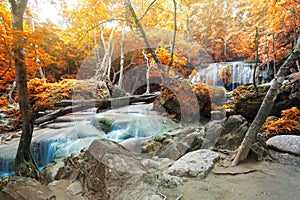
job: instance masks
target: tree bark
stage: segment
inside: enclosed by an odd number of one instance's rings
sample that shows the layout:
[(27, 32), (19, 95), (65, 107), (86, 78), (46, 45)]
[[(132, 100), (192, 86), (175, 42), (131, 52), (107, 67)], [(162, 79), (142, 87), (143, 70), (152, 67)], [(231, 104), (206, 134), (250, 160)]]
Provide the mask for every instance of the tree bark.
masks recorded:
[(289, 71), (289, 68), (295, 63), (299, 56), (300, 44), (300, 35), (298, 38), (297, 44), (295, 48), (292, 53), (280, 68), (277, 74), (277, 78), (273, 79), (271, 83), (271, 86), (267, 93), (257, 114), (254, 120), (250, 126), (248, 130), (242, 143), (239, 148), (236, 156), (232, 163), (233, 166), (235, 166), (239, 164), (239, 163), (247, 158), (248, 154), (253, 143), (259, 130), (264, 123), (272, 108), (276, 99), (280, 85), (281, 85), (281, 81), (279, 81), (279, 78), (284, 78), (288, 75)]
[(24, 38), (22, 37), (23, 27), (23, 17), (27, 4), (28, 0), (18, 0), (17, 2), (14, 0), (9, 0), (11, 5), (12, 21), (12, 27), (16, 34), (14, 36), (16, 41), (14, 50), (15, 58), (16, 78), (18, 93), (19, 104), (21, 116), (23, 122), (22, 127), (22, 133), (19, 144), (15, 160), (14, 170), (17, 176), (25, 176), (34, 178), (39, 179), (39, 171), (37, 166), (34, 160), (33, 155), (30, 148), (33, 130), (33, 125), (34, 123), (30, 106), (27, 83), (26, 72), (25, 56), (24, 49)]

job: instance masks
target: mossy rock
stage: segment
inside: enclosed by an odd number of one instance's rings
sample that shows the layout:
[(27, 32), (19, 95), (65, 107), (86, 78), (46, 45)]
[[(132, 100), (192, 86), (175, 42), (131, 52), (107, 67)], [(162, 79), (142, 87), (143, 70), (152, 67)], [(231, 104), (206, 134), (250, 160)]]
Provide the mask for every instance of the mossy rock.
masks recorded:
[[(269, 83), (264, 85), (259, 85), (256, 93), (253, 85), (247, 85), (241, 86), (237, 88), (233, 91), (234, 101), (234, 111), (239, 114), (246, 118), (248, 121), (252, 121), (255, 117), (264, 99), (264, 98), (270, 87)], [(291, 86), (281, 86), (273, 107), (271, 111), (270, 115), (278, 116), (279, 118), (281, 111), (295, 106), (299, 108), (300, 102), (300, 83), (296, 83), (295, 85)]]

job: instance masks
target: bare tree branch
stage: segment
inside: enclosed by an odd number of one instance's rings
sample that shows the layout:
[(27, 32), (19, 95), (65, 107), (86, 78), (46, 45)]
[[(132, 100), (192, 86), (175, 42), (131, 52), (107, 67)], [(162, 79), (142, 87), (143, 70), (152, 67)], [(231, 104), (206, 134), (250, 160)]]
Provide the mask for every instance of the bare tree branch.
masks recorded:
[(168, 66), (168, 72), (173, 63), (174, 55), (174, 51), (176, 38), (177, 26), (177, 9), (176, 0), (173, 0), (174, 8), (174, 30), (173, 39), (171, 51), (171, 58), (170, 62)]
[(157, 1), (158, 0), (153, 0), (149, 6), (148, 6), (146, 10), (143, 14), (139, 19), (140, 22), (142, 19), (147, 13), (154, 5)]
[(143, 28), (134, 10), (130, 1), (131, 0), (126, 0), (127, 8), (128, 6), (129, 10), (135, 21), (135, 23), (137, 26), (150, 52), (154, 60), (158, 66), (161, 65), (161, 64), (155, 52), (152, 47), (152, 46), (149, 41)]

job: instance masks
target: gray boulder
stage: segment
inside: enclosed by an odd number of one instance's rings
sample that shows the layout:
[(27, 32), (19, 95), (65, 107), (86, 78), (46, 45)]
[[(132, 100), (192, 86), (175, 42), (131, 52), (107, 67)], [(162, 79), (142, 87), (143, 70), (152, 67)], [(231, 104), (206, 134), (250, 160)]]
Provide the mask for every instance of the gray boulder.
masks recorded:
[(236, 150), (238, 148), (242, 141), (249, 127), (249, 123), (247, 121), (243, 116), (239, 115), (230, 115), (223, 125), (224, 127), (223, 129), (217, 125), (216, 125), (215, 129), (212, 126), (212, 130), (222, 129), (222, 131), (218, 138), (216, 145), (217, 148), (232, 150)]
[(166, 170), (166, 173), (172, 176), (185, 177), (196, 177), (205, 178), (205, 177), (213, 167), (216, 161), (218, 160), (219, 156), (217, 153), (206, 149), (202, 149), (196, 151), (190, 152), (179, 159), (170, 167)]
[(155, 176), (148, 173), (146, 168), (142, 163), (139, 158), (117, 143), (104, 139), (100, 139), (93, 142), (84, 156), (84, 160), (81, 166), (82, 176), (84, 177), (82, 183), (85, 196), (90, 199), (111, 199), (115, 200), (122, 199), (161, 199), (156, 193), (157, 189), (157, 185)]
[(277, 135), (267, 140), (266, 144), (270, 147), (277, 149), (284, 152), (295, 154), (300, 156), (300, 136), (294, 135)]

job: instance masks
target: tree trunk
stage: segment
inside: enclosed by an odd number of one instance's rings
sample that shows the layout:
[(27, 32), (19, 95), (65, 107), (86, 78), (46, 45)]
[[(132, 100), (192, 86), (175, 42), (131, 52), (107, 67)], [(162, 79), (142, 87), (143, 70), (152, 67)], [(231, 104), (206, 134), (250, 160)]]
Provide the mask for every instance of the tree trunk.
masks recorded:
[(23, 121), (22, 128), (22, 133), (19, 144), (15, 160), (15, 164), (14, 169), (16, 175), (22, 176), (26, 176), (34, 178), (39, 178), (39, 173), (38, 168), (34, 160), (33, 155), (30, 148), (33, 130), (33, 126), (34, 122), (32, 116), (29, 100), (26, 73), (26, 69), (24, 49), (24, 39), (21, 34), (23, 31), (23, 17), (27, 4), (28, 0), (18, 0), (17, 2), (14, 0), (9, 0), (11, 5), (12, 19), (12, 26), (13, 30), (18, 31), (19, 35), (15, 35), (16, 43), (14, 50), (15, 58), (16, 78), (18, 93), (18, 98), (21, 116)]
[(297, 44), (293, 52), (279, 69), (278, 73), (277, 74), (277, 78), (273, 79), (271, 83), (271, 86), (267, 93), (257, 114), (254, 120), (250, 126), (247, 132), (243, 141), (238, 150), (238, 152), (235, 158), (232, 163), (233, 167), (239, 164), (239, 162), (245, 160), (247, 157), (251, 147), (254, 141), (259, 130), (264, 123), (272, 108), (276, 99), (278, 93), (279, 87), (281, 84), (280, 78), (285, 78), (285, 76), (287, 76), (289, 72), (289, 68), (295, 63), (299, 56), (300, 44), (300, 35), (298, 38)]
[(120, 72), (118, 84), (120, 87), (121, 89), (123, 86), (123, 80), (124, 64), (124, 59), (125, 61), (124, 54), (124, 49), (125, 35), (126, 21), (125, 21), (122, 28), (120, 47), (121, 51), (120, 56)]

